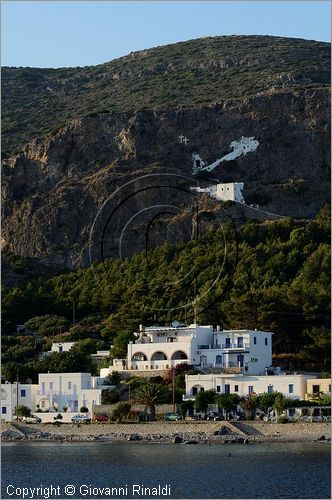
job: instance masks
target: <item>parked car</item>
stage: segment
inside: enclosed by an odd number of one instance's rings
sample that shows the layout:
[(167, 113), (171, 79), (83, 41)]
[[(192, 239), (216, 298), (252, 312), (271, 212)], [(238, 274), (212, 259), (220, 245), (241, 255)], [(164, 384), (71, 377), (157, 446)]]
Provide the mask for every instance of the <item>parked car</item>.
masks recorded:
[(76, 415), (71, 419), (72, 423), (89, 423), (91, 422), (91, 418), (85, 415), (78, 415), (80, 414)]
[(210, 411), (212, 412), (209, 412), (206, 419), (208, 420), (212, 420), (217, 421), (224, 420), (224, 417), (219, 413), (214, 411)]
[(95, 421), (101, 423), (110, 421), (109, 420), (109, 416), (107, 415), (101, 414), (99, 415), (95, 415), (94, 419)]
[(181, 416), (177, 414), (169, 413), (167, 413), (163, 415), (163, 420), (166, 421), (177, 421), (181, 420)]
[(41, 423), (42, 421), (42, 419), (41, 418), (34, 415), (30, 415), (29, 417), (23, 417), (22, 421), (26, 423)]

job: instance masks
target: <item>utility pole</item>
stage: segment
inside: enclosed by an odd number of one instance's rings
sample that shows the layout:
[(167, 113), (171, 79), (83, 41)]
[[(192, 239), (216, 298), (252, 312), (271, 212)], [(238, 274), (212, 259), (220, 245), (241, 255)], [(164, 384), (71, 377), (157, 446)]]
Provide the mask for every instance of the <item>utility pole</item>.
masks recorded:
[(173, 409), (173, 413), (175, 413), (175, 370), (173, 367), (173, 373), (172, 394)]
[(18, 395), (19, 385), (18, 370), (17, 372), (16, 389), (16, 420), (18, 423), (18, 407), (19, 397)]

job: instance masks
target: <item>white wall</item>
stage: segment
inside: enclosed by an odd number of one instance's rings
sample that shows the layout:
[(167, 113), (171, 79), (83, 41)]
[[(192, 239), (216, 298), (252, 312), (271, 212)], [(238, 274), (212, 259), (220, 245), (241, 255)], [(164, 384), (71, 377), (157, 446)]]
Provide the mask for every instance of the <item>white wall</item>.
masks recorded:
[[(272, 362), (272, 333), (253, 330), (231, 330), (227, 331), (221, 331), (215, 333), (217, 345), (226, 346), (226, 339), (229, 338), (232, 347), (229, 349), (224, 348), (223, 351), (225, 353), (224, 362), (233, 365), (237, 363), (237, 354), (243, 354), (245, 368), (244, 373), (249, 375), (258, 374), (262, 374), (265, 372), (265, 368), (271, 366)], [(243, 350), (237, 349), (239, 336), (243, 338)], [(268, 345), (264, 345), (266, 341)]]
[[(78, 414), (83, 414), (83, 413), (77, 412), (61, 412), (44, 413), (39, 412), (34, 414), (38, 417), (42, 419), (42, 423), (51, 423), (55, 422), (55, 417), (59, 414), (57, 413), (61, 413), (61, 414), (63, 418), (59, 420), (56, 420), (62, 423), (71, 423), (71, 418), (77, 415)], [(88, 416), (92, 418), (92, 411), (88, 412), (90, 413), (84, 413), (85, 414), (84, 415)]]
[[(17, 384), (8, 384), (4, 383), (6, 384), (1, 384), (1, 419), (7, 421), (11, 421), (17, 404)], [(18, 406), (26, 406), (33, 411), (35, 410), (36, 400), (36, 396), (38, 387), (37, 384), (22, 384), (18, 383)]]
[(64, 342), (62, 343), (53, 343), (51, 347), (51, 352), (67, 352), (76, 344), (73, 342)]
[(198, 172), (203, 171), (211, 171), (225, 161), (230, 161), (254, 151), (258, 148), (259, 142), (252, 137), (246, 137), (242, 136), (239, 140), (234, 140), (230, 145), (230, 147), (233, 151), (218, 159), (214, 162), (208, 165), (205, 164), (197, 153), (192, 155), (193, 165), (192, 171), (193, 175), (197, 175)]
[[(306, 381), (310, 376), (300, 375), (257, 376), (233, 375), (220, 375), (216, 374), (200, 375), (186, 375), (186, 396), (193, 396), (193, 387), (198, 388), (198, 393), (201, 387), (206, 391), (212, 389), (219, 393), (225, 393), (225, 385), (230, 385), (230, 393), (238, 394), (240, 396), (246, 396), (249, 392), (249, 386), (251, 386), (254, 393), (259, 394), (269, 391), (269, 385), (272, 392), (280, 392), (286, 397), (293, 399), (304, 399), (306, 388)], [(293, 392), (290, 392), (290, 385), (293, 385)]]
[(61, 412), (64, 406), (68, 407), (68, 411), (79, 411), (82, 406), (86, 406), (91, 412), (93, 405), (101, 403), (101, 398), (102, 386), (96, 388), (99, 378), (91, 377), (90, 373), (52, 373), (50, 374), (39, 374), (39, 381), (36, 399), (36, 405), (39, 405), (42, 410), (48, 410), (56, 412)]
[[(28, 406), (33, 414), (36, 414), (37, 405), (44, 411), (49, 410), (51, 413), (37, 413), (44, 419), (50, 419), (52, 422), (55, 413), (63, 413), (63, 406), (68, 407), (68, 413), (72, 410), (77, 413), (82, 406), (86, 406), (91, 413), (94, 405), (101, 405), (101, 394), (103, 389), (108, 389), (116, 387), (103, 385), (103, 378), (99, 377), (93, 377), (88, 373), (52, 373), (50, 374), (39, 374), (39, 384), (18, 384), (18, 405)], [(15, 384), (1, 384), (1, 418), (6, 421), (11, 421), (17, 404), (16, 382)], [(45, 417), (42, 415), (52, 415)]]
[[(243, 366), (242, 371), (247, 374), (260, 374), (265, 373), (265, 368), (271, 366), (272, 360), (272, 333), (248, 330), (213, 331), (213, 325), (202, 326), (196, 325), (191, 325), (187, 328), (147, 328), (137, 341), (129, 343), (125, 360), (114, 360), (110, 369), (102, 369), (101, 376), (105, 376), (114, 370), (140, 370), (144, 371), (153, 370), (167, 370), (181, 363), (186, 363), (207, 368), (211, 367), (222, 368), (231, 368), (237, 371), (241, 364), (241, 359), (237, 356), (243, 356)], [(179, 358), (172, 359), (177, 351), (184, 353), (188, 359)], [(156, 353), (162, 353), (166, 359), (155, 359)], [(238, 346), (239, 336), (243, 338), (243, 349)], [(226, 338), (230, 338), (230, 348), (226, 348)], [(133, 360), (134, 355), (141, 355), (141, 359)], [(267, 339), (267, 345), (264, 344)]]
[[(197, 347), (201, 344), (210, 344), (213, 339), (213, 325), (206, 326), (190, 325), (189, 327), (183, 328), (146, 328), (144, 334), (135, 342), (128, 343), (127, 356), (125, 363), (121, 360), (113, 360), (113, 369), (165, 370), (182, 363), (195, 364), (199, 364), (199, 358), (197, 355)], [(147, 360), (133, 360), (133, 356), (137, 355), (140, 353), (145, 356)], [(156, 359), (156, 353), (163, 353), (166, 359)], [(180, 352), (183, 356), (178, 355), (173, 357)], [(106, 371), (100, 372), (104, 376)]]

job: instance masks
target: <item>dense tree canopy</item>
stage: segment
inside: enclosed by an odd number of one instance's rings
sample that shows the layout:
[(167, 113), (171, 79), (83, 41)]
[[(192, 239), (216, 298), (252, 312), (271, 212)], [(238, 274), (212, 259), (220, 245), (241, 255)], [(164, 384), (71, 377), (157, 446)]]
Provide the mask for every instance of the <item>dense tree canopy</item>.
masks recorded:
[[(287, 218), (266, 222), (249, 221), (239, 228), (236, 235), (231, 225), (202, 234), (198, 239), (174, 245), (167, 243), (149, 251), (148, 261), (145, 254), (137, 254), (121, 263), (118, 259), (110, 259), (91, 268), (59, 275), (50, 279), (40, 278), (22, 280), (15, 286), (3, 290), (3, 326), (2, 341), (4, 370), (7, 375), (14, 373), (19, 363), (21, 372), (33, 373), (36, 368), (53, 369), (67, 368), (71, 362), (78, 368), (88, 369), (88, 355), (95, 348), (90, 341), (80, 345), (81, 353), (75, 352), (60, 359), (51, 357), (47, 362), (37, 359), (41, 352), (49, 349), (52, 341), (81, 341), (94, 338), (96, 348), (108, 348), (112, 345), (111, 356), (119, 358), (125, 356), (127, 343), (135, 338), (133, 332), (138, 330), (139, 324), (168, 323), (175, 319), (189, 323), (196, 317), (200, 323), (220, 325), (224, 328), (255, 328), (274, 332), (273, 349), (276, 354), (291, 353), (308, 368), (328, 369), (330, 356), (330, 211), (325, 206), (315, 220), (301, 221)], [(24, 323), (35, 333), (16, 334), (15, 325)], [(75, 355), (83, 357), (78, 363), (68, 358)], [(74, 302), (76, 324), (71, 325)]]

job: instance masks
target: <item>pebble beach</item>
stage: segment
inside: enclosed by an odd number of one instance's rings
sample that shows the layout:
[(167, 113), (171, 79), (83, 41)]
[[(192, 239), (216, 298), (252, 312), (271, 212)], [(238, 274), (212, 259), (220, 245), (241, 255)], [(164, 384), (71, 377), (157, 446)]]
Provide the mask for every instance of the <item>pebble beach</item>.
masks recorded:
[(1, 435), (2, 441), (53, 441), (57, 442), (122, 441), (136, 441), (197, 444), (202, 443), (218, 443), (222, 444), (239, 443), (254, 443), (274, 441), (287, 442), (320, 441), (325, 442), (331, 440), (331, 426), (330, 422), (300, 423), (292, 423), (280, 424), (264, 422), (183, 422), (158, 422), (143, 423), (125, 423), (99, 424), (95, 423), (87, 424), (62, 424), (58, 426), (51, 424), (43, 424), (3, 423), (1, 427)]

